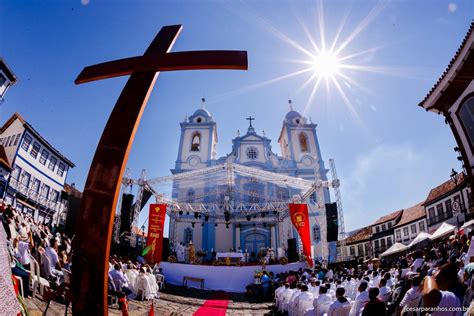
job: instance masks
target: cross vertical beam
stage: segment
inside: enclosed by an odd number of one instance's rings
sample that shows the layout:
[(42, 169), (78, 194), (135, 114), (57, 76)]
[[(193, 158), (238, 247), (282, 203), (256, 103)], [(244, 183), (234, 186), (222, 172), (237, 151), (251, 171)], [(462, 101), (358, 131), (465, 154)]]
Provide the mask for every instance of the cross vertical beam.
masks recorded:
[[(73, 315), (108, 315), (107, 301), (108, 267), (114, 215), (120, 190), (120, 186), (131, 146), (142, 115), (160, 70), (155, 66), (145, 67), (144, 64), (154, 56), (165, 59), (159, 65), (167, 70), (208, 69), (209, 61), (213, 64), (211, 69), (247, 69), (246, 52), (228, 52), (224, 54), (217, 52), (199, 52), (199, 59), (194, 59), (192, 54), (182, 54), (177, 60), (167, 61), (166, 56), (171, 49), (181, 30), (182, 25), (164, 26), (154, 39), (143, 56), (143, 63), (134, 70), (121, 93), (108, 120), (95, 153), (89, 172), (82, 199), (80, 212), (76, 224), (73, 246), (74, 252), (74, 261), (72, 282), (73, 294)], [(119, 69), (112, 67), (104, 68), (98, 65), (87, 67), (88, 74), (81, 73), (75, 83), (79, 83), (128, 74), (128, 70)]]

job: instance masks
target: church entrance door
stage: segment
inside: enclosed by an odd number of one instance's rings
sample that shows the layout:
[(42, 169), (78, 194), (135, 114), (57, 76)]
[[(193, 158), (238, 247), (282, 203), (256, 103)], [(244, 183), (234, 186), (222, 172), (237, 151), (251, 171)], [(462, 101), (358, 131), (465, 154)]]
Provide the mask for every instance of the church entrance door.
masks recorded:
[(258, 253), (262, 248), (266, 248), (267, 244), (266, 239), (264, 234), (257, 233), (253, 233), (246, 236), (245, 235), (244, 244), (244, 249), (247, 249), (248, 253), (249, 253), (250, 257), (249, 259), (252, 261), (256, 261), (258, 257)]

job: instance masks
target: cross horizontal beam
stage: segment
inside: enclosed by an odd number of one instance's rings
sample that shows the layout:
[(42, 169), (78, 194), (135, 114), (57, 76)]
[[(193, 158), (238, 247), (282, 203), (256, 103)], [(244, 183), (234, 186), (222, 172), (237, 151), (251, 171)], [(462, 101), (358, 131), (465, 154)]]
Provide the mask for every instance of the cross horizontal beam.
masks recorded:
[(193, 70), (208, 70), (212, 69), (241, 70), (248, 70), (247, 55), (247, 51), (215, 50), (207, 51), (194, 51), (176, 52), (160, 54), (153, 54), (133, 57), (107, 62), (85, 67), (76, 79), (74, 83), (79, 84), (105, 79), (129, 75), (137, 71), (153, 71), (157, 72), (164, 71)]

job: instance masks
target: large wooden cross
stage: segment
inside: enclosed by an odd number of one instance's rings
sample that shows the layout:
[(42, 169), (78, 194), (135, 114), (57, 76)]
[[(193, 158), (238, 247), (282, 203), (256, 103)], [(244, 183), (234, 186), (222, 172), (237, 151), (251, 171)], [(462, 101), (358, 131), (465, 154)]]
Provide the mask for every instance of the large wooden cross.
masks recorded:
[(76, 84), (125, 75), (131, 75), (117, 101), (104, 130), (94, 156), (83, 193), (80, 212), (76, 220), (75, 229), (72, 282), (73, 292), (73, 314), (78, 315), (107, 315), (108, 311), (107, 305), (108, 265), (114, 217), (122, 178), (132, 143), (143, 112), (158, 75), (160, 71), (211, 69), (229, 69), (244, 70), (248, 69), (246, 51), (197, 51), (169, 53), (182, 28), (182, 25), (164, 26), (154, 39), (143, 56), (128, 58), (87, 67), (81, 73), (76, 80)]

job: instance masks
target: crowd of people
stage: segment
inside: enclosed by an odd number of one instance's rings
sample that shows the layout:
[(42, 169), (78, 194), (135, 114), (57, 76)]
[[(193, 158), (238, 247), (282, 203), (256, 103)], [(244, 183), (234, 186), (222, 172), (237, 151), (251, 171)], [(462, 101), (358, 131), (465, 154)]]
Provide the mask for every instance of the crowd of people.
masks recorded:
[(473, 301), (474, 283), (472, 279), (474, 272), (474, 245), (469, 245), (473, 235), (458, 234), (426, 247), (422, 250), (416, 250), (404, 255), (399, 255), (390, 260), (374, 261), (358, 264), (337, 264), (326, 268), (316, 263), (315, 268), (278, 274), (270, 281), (274, 288), (275, 312), (293, 316), (322, 315), (334, 316), (399, 315), (474, 315), (474, 305)]

